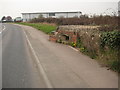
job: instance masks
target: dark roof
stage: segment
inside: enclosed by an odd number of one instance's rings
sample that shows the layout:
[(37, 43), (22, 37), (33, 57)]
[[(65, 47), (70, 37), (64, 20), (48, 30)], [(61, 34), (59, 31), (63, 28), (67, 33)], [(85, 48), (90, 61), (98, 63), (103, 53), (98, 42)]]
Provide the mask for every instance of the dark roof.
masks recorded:
[(79, 13), (77, 12), (81, 13), (83, 12), (77, 11), (75, 12), (44, 12), (32, 13), (20, 13), (23, 14), (43, 14), (56, 13)]

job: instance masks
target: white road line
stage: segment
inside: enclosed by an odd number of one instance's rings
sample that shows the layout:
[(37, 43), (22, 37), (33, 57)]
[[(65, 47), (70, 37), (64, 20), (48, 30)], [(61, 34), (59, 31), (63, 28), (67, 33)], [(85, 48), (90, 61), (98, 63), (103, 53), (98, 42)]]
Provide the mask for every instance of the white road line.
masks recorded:
[(27, 32), (31, 35), (29, 36), (32, 36), (30, 32)]
[(78, 52), (79, 50), (76, 49), (71, 46), (67, 46)]
[(44, 70), (42, 65), (39, 60), (39, 59), (36, 54), (36, 53), (33, 48), (30, 42), (30, 40), (29, 40), (27, 35), (25, 31), (23, 29), (23, 31), (25, 35), (29, 45), (31, 49), (33, 54), (35, 57), (39, 70), (41, 74), (42, 75), (48, 89), (49, 88), (53, 88), (53, 87), (50, 82)]
[(3, 25), (3, 27), (4, 27), (2, 31), (3, 31), (7, 28)]
[(0, 35), (6, 28), (3, 24), (3, 28), (1, 32), (0, 31)]

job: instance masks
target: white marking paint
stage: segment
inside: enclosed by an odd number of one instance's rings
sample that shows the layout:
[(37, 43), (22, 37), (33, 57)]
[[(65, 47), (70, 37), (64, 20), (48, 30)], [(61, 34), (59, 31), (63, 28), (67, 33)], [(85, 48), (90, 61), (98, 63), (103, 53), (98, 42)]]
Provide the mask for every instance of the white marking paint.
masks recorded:
[(3, 25), (3, 27), (4, 27), (2, 31), (3, 31), (7, 28)]
[(25, 31), (23, 30), (24, 33), (26, 37), (28, 43), (31, 49), (33, 54), (35, 57), (39, 70), (39, 71), (41, 74), (46, 84), (47, 88), (53, 88), (53, 87), (50, 82), (43, 68), (42, 64), (41, 64), (39, 59), (35, 51), (32, 46), (32, 44), (31, 44), (29, 39)]
[(71, 46), (67, 46), (69, 47), (73, 49), (73, 50), (78, 52), (79, 50), (76, 49)]
[(7, 28), (3, 25), (2, 25), (3, 27), (2, 32), (1, 30), (0, 34)]
[(30, 32), (28, 32), (30, 36), (32, 36)]

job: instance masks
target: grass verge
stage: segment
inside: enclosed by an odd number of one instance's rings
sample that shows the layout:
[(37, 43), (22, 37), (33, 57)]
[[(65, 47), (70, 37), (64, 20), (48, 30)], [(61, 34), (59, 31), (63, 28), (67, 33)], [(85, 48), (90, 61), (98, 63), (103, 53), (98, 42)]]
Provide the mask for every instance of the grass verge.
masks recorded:
[(19, 22), (21, 23), (17, 23), (15, 24), (20, 24), (30, 26), (35, 28), (39, 30), (44, 32), (44, 33), (48, 34), (53, 31), (56, 30), (57, 26), (56, 25), (52, 25), (39, 23), (29, 23)]

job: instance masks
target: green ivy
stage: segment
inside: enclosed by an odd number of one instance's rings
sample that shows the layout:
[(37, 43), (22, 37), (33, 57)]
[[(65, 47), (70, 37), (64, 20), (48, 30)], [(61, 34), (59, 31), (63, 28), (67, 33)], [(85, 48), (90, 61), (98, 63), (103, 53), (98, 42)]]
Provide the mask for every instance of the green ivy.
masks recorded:
[(106, 46), (107, 46), (112, 49), (119, 49), (120, 47), (120, 31), (113, 31), (109, 32), (103, 32), (101, 35), (101, 47), (105, 48), (103, 47)]
[(110, 66), (112, 70), (117, 71), (120, 73), (120, 61), (118, 60), (116, 61), (114, 61), (110, 63)]
[(77, 40), (76, 46), (79, 48), (81, 48), (82, 44), (81, 39), (79, 37)]

